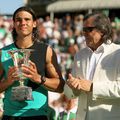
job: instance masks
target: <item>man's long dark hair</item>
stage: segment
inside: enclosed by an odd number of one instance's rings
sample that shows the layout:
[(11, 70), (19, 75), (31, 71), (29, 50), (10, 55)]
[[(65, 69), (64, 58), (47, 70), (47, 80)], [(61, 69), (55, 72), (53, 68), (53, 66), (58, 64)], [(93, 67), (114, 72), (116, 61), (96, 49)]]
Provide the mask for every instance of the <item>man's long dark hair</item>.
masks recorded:
[[(36, 18), (35, 12), (29, 7), (23, 6), (19, 8), (14, 12), (13, 17), (13, 22), (15, 22), (15, 18), (17, 13), (23, 11), (25, 11), (31, 14), (33, 19), (33, 21), (37, 21), (37, 16)], [(33, 41), (39, 41), (39, 36), (37, 27), (35, 27), (34, 29), (33, 27), (33, 31), (32, 38), (33, 36)], [(16, 28), (13, 28), (12, 35), (14, 41), (16, 41), (17, 33), (15, 29)]]
[(113, 33), (112, 28), (109, 17), (108, 17), (104, 14), (101, 12), (94, 12), (90, 14), (88, 14), (84, 17), (84, 21), (91, 17), (95, 17), (94, 18), (93, 26), (95, 27), (103, 33), (103, 37), (102, 38), (104, 42), (104, 43), (108, 43), (107, 42), (109, 39), (112, 43), (113, 39)]

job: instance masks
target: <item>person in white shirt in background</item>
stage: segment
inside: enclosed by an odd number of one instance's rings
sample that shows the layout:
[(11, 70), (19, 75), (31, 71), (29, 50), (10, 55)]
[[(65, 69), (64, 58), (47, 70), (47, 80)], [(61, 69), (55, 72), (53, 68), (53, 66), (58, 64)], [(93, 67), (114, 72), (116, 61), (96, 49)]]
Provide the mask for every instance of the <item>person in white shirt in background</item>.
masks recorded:
[(55, 115), (54, 120), (75, 120), (76, 116), (77, 104), (78, 99), (74, 98), (76, 99), (68, 99), (65, 95), (64, 93), (58, 94), (60, 93), (57, 93), (49, 92), (49, 105), (54, 111), (55, 109)]
[(48, 38), (51, 38), (52, 36), (54, 24), (50, 19), (50, 16), (46, 16), (45, 18), (45, 22), (43, 24), (44, 28), (45, 27)]
[(102, 13), (92, 13), (87, 15), (84, 19), (83, 28), (83, 33), (85, 37), (87, 47), (83, 49), (76, 53), (74, 57), (74, 63), (72, 68), (72, 72), (69, 76), (66, 82), (66, 84), (64, 88), (64, 92), (67, 97), (70, 98), (78, 97), (78, 105), (77, 116), (76, 120), (120, 120), (120, 46), (113, 43), (112, 35), (113, 35), (112, 29), (110, 21), (108, 17)]
[(5, 16), (0, 16), (0, 49), (14, 42), (13, 41), (12, 35), (10, 29), (12, 23), (9, 22), (9, 18), (8, 18)]

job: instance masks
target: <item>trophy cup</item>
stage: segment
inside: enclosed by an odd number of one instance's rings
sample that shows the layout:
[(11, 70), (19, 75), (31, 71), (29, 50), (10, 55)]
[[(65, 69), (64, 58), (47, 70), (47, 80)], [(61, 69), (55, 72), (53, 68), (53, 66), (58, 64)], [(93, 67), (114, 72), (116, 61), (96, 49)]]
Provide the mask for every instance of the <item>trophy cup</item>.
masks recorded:
[(28, 63), (30, 55), (33, 50), (31, 49), (19, 49), (17, 50), (11, 50), (7, 52), (10, 54), (14, 64), (14, 66), (18, 67), (18, 70), (16, 71), (18, 75), (19, 79), (18, 82), (19, 80), (19, 86), (13, 87), (12, 88), (11, 94), (12, 100), (21, 101), (29, 100), (33, 100), (32, 93), (32, 88), (30, 87), (25, 86), (24, 83), (25, 79), (27, 79), (23, 76), (22, 72), (21, 65), (24, 64), (28, 66), (29, 65), (29, 61)]

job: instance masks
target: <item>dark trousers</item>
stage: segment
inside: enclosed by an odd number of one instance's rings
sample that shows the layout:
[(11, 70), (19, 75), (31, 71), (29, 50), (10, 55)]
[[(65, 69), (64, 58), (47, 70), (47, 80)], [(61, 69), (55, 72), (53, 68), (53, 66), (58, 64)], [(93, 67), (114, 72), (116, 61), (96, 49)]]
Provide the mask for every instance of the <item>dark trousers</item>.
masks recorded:
[(2, 119), (3, 120), (48, 120), (47, 116), (38, 116), (24, 117), (18, 117), (8, 116), (4, 115)]

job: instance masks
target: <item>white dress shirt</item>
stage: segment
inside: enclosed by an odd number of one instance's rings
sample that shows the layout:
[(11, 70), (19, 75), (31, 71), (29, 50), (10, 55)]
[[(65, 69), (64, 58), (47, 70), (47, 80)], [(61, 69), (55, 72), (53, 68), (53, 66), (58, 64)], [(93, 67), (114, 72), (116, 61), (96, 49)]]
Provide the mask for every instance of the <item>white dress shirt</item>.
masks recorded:
[(87, 69), (86, 79), (88, 80), (92, 80), (93, 78), (96, 67), (97, 64), (104, 51), (104, 49), (103, 44), (97, 48), (94, 52), (89, 48), (91, 50), (92, 54), (90, 58), (90, 62), (88, 63), (90, 63)]

